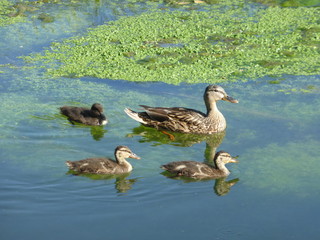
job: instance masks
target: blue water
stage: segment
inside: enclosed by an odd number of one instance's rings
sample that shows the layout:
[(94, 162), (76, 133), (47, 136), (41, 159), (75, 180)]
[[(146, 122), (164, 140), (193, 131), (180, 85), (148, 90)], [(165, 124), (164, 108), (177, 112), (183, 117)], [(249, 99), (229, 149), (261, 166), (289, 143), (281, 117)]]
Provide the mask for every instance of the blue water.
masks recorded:
[[(166, 238), (195, 239), (318, 239), (320, 232), (318, 227), (320, 158), (319, 143), (319, 76), (283, 76), (280, 84), (269, 84), (273, 78), (250, 79), (245, 83), (231, 83), (222, 85), (231, 96), (239, 100), (239, 104), (219, 102), (219, 108), (227, 119), (228, 128), (225, 136), (218, 139), (202, 139), (177, 135), (176, 141), (170, 141), (167, 136), (152, 129), (142, 127), (123, 113), (124, 106), (139, 109), (138, 104), (189, 107), (204, 111), (202, 96), (206, 84), (172, 86), (162, 83), (135, 83), (117, 80), (87, 78), (75, 79), (46, 77), (40, 70), (2, 67), (0, 77), (0, 183), (0, 239), (20, 239), (162, 239)], [(0, 57), (0, 62), (23, 66), (24, 62), (15, 56), (39, 51), (53, 41), (84, 32), (86, 28), (115, 18), (119, 15), (106, 11), (109, 2), (103, 0), (93, 15), (94, 3), (90, 2), (72, 6), (51, 6), (52, 13), (59, 18), (51, 25), (36, 21), (1, 28), (0, 49), (5, 54)], [(238, 156), (239, 164), (228, 164), (231, 174), (226, 180), (188, 181), (172, 179), (161, 174), (160, 165), (171, 161), (188, 160), (205, 161), (215, 150), (224, 150)], [(99, 156), (112, 156), (115, 147), (120, 144), (129, 146), (142, 160), (130, 160), (134, 168), (133, 172), (127, 176), (101, 179), (87, 176), (75, 176), (69, 173), (64, 161)], [(94, 101), (103, 104), (110, 123), (102, 128), (72, 125), (58, 113), (58, 107), (67, 104), (90, 106)], [(308, 93), (301, 91), (289, 91), (293, 88), (306, 89), (309, 84), (316, 87)], [(13, 36), (17, 28), (24, 32), (8, 44), (7, 39)], [(120, 14), (137, 14), (133, 10), (122, 8)], [(70, 27), (64, 33), (58, 23), (64, 23)], [(34, 40), (31, 36), (36, 33), (40, 41)], [(72, 13), (80, 17), (72, 18)], [(230, 180), (234, 185), (227, 185)], [(17, 48), (19, 44), (26, 47)]]

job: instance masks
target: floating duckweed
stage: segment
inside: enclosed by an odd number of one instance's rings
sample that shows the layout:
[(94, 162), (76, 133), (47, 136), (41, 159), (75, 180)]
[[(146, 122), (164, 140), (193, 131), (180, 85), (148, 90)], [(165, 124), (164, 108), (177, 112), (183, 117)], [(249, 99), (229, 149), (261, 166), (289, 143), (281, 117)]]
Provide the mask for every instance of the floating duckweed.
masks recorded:
[(312, 93), (316, 91), (317, 89), (316, 87), (312, 85), (309, 85), (305, 88), (296, 89), (298, 88), (284, 89), (277, 90), (280, 92), (282, 92), (286, 94), (297, 93)]
[(261, 9), (250, 15), (241, 8), (235, 7), (224, 12), (213, 7), (207, 7), (208, 11), (174, 11), (170, 12), (162, 11), (154, 11), (131, 17), (124, 17), (90, 30), (86, 36), (70, 38), (61, 43), (56, 43), (43, 53), (24, 57), (26, 61), (36, 64), (40, 62), (46, 65), (48, 73), (54, 76), (76, 77), (91, 76), (99, 78), (120, 79), (132, 81), (161, 81), (173, 84), (184, 82), (192, 83), (233, 81), (239, 79), (256, 78), (271, 75), (278, 76), (282, 74), (303, 75), (317, 74), (319, 70), (319, 23), (318, 18), (319, 10), (315, 8), (273, 8)]
[(7, 25), (26, 21), (26, 19), (27, 18), (23, 17), (23, 10), (19, 10), (18, 5), (15, 6), (14, 3), (10, 2), (6, 0), (2, 0), (1, 2), (0, 0), (0, 27), (6, 26)]

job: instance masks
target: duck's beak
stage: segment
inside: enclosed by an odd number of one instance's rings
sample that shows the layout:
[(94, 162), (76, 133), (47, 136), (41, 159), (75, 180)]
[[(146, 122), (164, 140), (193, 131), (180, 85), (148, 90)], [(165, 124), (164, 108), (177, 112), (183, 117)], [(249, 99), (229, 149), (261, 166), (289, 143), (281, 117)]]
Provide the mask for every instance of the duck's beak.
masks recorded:
[(131, 156), (130, 154), (129, 158), (138, 159), (138, 160), (141, 159), (139, 156), (134, 153), (131, 153)]
[(233, 103), (238, 103), (239, 101), (229, 96), (224, 96), (226, 97), (222, 98), (222, 100), (227, 101)]

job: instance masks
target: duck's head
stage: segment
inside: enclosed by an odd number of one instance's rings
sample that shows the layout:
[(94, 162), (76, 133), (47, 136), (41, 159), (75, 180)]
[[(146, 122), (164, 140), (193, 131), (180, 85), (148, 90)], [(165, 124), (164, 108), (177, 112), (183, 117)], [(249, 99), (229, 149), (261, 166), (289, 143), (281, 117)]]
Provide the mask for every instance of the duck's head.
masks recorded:
[(204, 97), (205, 101), (214, 102), (220, 100), (228, 101), (229, 102), (234, 103), (238, 103), (238, 100), (235, 99), (229, 96), (228, 95), (222, 87), (217, 85), (209, 85), (206, 89), (204, 93)]
[(222, 164), (224, 165), (228, 163), (238, 163), (238, 160), (237, 160), (228, 153), (224, 151), (220, 151), (216, 153), (214, 158), (214, 162), (216, 166), (218, 166)]
[(140, 157), (138, 156), (130, 150), (127, 146), (124, 146), (120, 145), (122, 146), (117, 146), (115, 150), (115, 155), (116, 159), (120, 160), (121, 159), (133, 158), (134, 159), (140, 159)]

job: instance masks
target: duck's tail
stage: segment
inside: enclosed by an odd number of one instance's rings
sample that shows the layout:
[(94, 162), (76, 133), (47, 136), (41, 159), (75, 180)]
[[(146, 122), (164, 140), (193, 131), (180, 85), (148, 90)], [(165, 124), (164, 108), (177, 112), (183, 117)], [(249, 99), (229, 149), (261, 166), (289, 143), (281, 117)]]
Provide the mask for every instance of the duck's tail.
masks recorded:
[(138, 115), (140, 114), (128, 108), (125, 108), (124, 111), (128, 116), (137, 121), (143, 124), (147, 124), (148, 123), (144, 121), (143, 118), (142, 118)]

